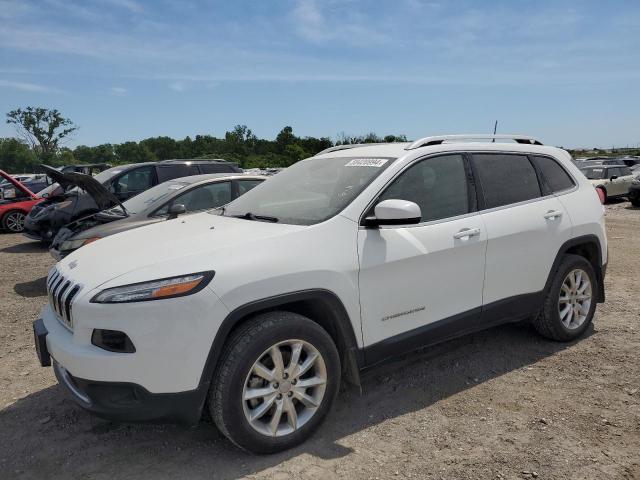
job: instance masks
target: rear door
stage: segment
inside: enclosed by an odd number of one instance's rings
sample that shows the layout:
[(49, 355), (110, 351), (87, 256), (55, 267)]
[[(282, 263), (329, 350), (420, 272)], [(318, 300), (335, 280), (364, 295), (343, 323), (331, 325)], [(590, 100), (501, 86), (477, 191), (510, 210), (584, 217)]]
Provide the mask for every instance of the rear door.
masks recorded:
[(487, 248), (483, 300), (484, 304), (483, 315), (488, 322), (498, 322), (503, 319), (529, 315), (539, 300), (539, 293), (543, 290), (557, 253), (564, 242), (570, 238), (572, 226), (569, 216), (558, 198), (545, 187), (543, 179), (528, 156), (518, 153), (474, 153), (472, 157), (475, 174), (480, 184), (479, 200), (482, 210), (481, 214), (487, 235)]

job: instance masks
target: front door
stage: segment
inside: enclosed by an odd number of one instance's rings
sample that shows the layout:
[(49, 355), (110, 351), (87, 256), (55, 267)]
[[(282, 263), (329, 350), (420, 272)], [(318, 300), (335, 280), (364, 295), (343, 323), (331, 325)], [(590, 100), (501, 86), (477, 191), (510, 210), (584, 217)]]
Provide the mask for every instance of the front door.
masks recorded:
[[(467, 161), (463, 155), (452, 154), (423, 158), (401, 173), (379, 197), (375, 203), (389, 199), (411, 200), (420, 206), (422, 215), (421, 224), (409, 226), (387, 226), (374, 229), (361, 227), (358, 234), (358, 248), (360, 264), (359, 283), (364, 345), (383, 355), (384, 348), (376, 350), (379, 346), (396, 345), (402, 349), (437, 340), (453, 326), (463, 328), (461, 322), (477, 320), (481, 308), (486, 244), (486, 233), (480, 216), (475, 209), (475, 193), (470, 182)], [(367, 354), (367, 363), (379, 360)]]

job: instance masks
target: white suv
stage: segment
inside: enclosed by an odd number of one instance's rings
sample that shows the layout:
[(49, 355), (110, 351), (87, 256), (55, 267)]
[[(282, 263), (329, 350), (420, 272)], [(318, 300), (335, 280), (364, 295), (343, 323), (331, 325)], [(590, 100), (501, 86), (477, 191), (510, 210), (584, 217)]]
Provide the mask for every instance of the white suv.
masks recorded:
[(52, 364), (59, 381), (82, 407), (104, 417), (128, 421), (166, 419), (197, 423), (206, 404), (218, 428), (240, 447), (255, 452), (276, 452), (301, 442), (317, 428), (331, 407), (342, 379), (358, 384), (360, 371), (395, 355), (502, 323), (530, 320), (545, 337), (560, 341), (576, 339), (589, 327), (597, 303), (604, 300), (603, 278), (608, 257), (602, 206), (593, 187), (572, 163), (568, 153), (524, 136), (491, 136), (488, 143), (480, 136), (427, 137), (411, 144), (346, 145), (329, 149), (309, 159), (300, 161), (221, 209), (168, 221), (103, 239), (81, 248), (55, 266), (48, 277), (49, 302), (34, 325), (37, 349), (42, 365)]

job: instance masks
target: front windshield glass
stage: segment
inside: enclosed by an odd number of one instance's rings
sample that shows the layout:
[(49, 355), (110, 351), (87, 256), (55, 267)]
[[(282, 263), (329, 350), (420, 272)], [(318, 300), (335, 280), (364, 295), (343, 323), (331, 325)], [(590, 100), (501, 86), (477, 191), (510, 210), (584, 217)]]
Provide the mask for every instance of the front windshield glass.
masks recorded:
[(124, 170), (127, 166), (122, 166), (118, 167), (113, 167), (103, 171), (93, 177), (95, 179), (102, 184)]
[(324, 221), (340, 212), (354, 199), (383, 171), (393, 162), (394, 158), (366, 157), (337, 157), (333, 158), (312, 158), (298, 162), (264, 182), (226, 206), (225, 210), (216, 210), (226, 216), (241, 216), (260, 220), (262, 216), (285, 224), (310, 225)]
[[(139, 194), (123, 203), (126, 210), (129, 214), (140, 213), (149, 207), (166, 198), (189, 184), (185, 182), (173, 181), (169, 181), (158, 185)], [(121, 209), (117, 206), (110, 210), (110, 213), (120, 213)]]
[(607, 169), (601, 168), (587, 168), (581, 170), (588, 180), (589, 179), (594, 180), (598, 180), (606, 178), (605, 175), (605, 170)]

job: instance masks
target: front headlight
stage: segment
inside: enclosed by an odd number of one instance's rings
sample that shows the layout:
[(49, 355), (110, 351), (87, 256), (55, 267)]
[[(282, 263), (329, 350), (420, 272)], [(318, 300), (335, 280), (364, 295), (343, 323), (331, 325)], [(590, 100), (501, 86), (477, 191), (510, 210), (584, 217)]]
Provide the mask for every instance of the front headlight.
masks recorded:
[(100, 239), (102, 237), (92, 237), (90, 238), (81, 239), (73, 240), (69, 240), (65, 241), (61, 244), (60, 249), (62, 251), (75, 250), (83, 246), (93, 242)]
[(94, 296), (91, 300), (92, 303), (124, 303), (144, 301), (178, 297), (193, 294), (203, 289), (211, 280), (216, 272), (210, 271), (162, 279), (106, 289)]

